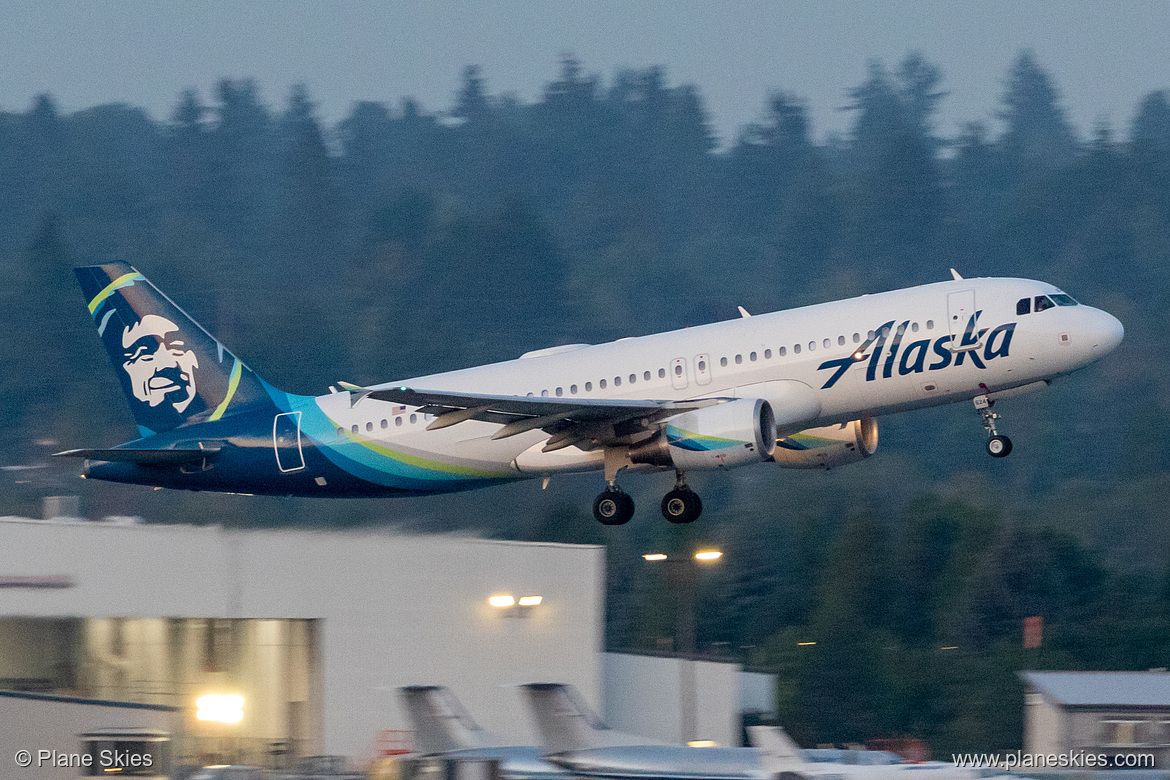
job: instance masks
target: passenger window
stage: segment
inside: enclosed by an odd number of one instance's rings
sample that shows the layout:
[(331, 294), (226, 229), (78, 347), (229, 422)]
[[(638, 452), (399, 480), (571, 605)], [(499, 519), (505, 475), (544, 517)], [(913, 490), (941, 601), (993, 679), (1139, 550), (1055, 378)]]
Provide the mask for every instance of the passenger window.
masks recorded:
[(800, 354), (801, 350), (801, 346), (798, 342), (798, 344), (795, 344), (793, 350), (794, 354)]
[(603, 380), (599, 380), (599, 389), (605, 389), (607, 386), (606, 379), (601, 379)]
[(853, 335), (853, 343), (858, 344), (856, 343), (860, 343), (861, 338), (859, 333), (855, 332)]
[(555, 394), (558, 398), (563, 396), (563, 388), (558, 386), (555, 390)]
[(753, 362), (757, 361), (757, 353), (753, 351), (749, 355), (749, 359), (752, 363)]
[(808, 347), (809, 351), (815, 351), (816, 347), (816, 342), (814, 341), (810, 341)]
[(366, 431), (368, 432), (372, 432), (373, 428), (373, 423), (374, 422), (370, 421), (366, 423)]
[(932, 330), (934, 326), (934, 324), (933, 320), (927, 320), (926, 326), (928, 330)]
[(697, 366), (698, 371), (705, 372), (707, 367), (705, 360), (699, 360)]
[(660, 368), (658, 371), (658, 376), (660, 379), (665, 378), (666, 374), (666, 370), (664, 368)]
[(674, 366), (674, 372), (676, 376), (683, 376), (683, 369), (681, 364)]
[(650, 371), (645, 371), (643, 375), (644, 382), (645, 381), (650, 381), (652, 377)]
[(356, 424), (352, 426), (351, 431), (353, 434), (357, 434), (359, 431), (358, 424), (357, 426)]
[(838, 346), (842, 346), (844, 345), (846, 341), (845, 337), (842, 335), (838, 337)]
[(628, 378), (631, 384), (636, 383), (637, 379), (636, 374), (630, 374)]
[(409, 420), (411, 424), (413, 424), (417, 422), (417, 415), (412, 413)]
[(867, 339), (871, 341), (874, 340), (876, 334), (873, 330), (869, 330), (867, 333)]
[(772, 359), (772, 350), (767, 348), (764, 352), (764, 356), (765, 360), (769, 360)]
[(1035, 296), (1035, 306), (1034, 308), (1035, 312), (1040, 312), (1050, 308), (1054, 308), (1056, 304), (1047, 296)]
[(911, 330), (915, 333), (919, 332), (919, 325), (917, 322), (913, 322), (911, 326)]
[(340, 427), (337, 430), (337, 434), (340, 438), (344, 436), (344, 428)]
[(586, 382), (585, 387), (585, 391), (587, 392), (591, 392), (592, 390), (592, 383), (590, 382)]
[(403, 423), (403, 419), (402, 416), (397, 416), (399, 417), (395, 417), (395, 424), (397, 427), (401, 427)]
[(1074, 306), (1078, 304), (1072, 297), (1062, 293), (1050, 295), (1052, 300), (1056, 302), (1060, 306)]
[(1028, 315), (1031, 311), (1031, 298), (1026, 297), (1021, 299), (1017, 302), (1016, 311), (1016, 315)]
[(728, 364), (728, 360), (725, 356), (720, 359), (720, 363), (721, 367), (726, 367)]
[(830, 348), (831, 344), (831, 340), (829, 338), (825, 338), (824, 340), (823, 338), (822, 346), (826, 349)]
[(578, 385), (574, 384), (570, 386), (570, 395), (574, 395), (578, 394)]
[(614, 386), (617, 387), (621, 385), (621, 381), (622, 381), (620, 376), (614, 378)]
[(389, 427), (388, 420), (386, 419), (382, 419), (380, 425), (383, 430), (387, 429)]
[(549, 393), (547, 389), (545, 389), (541, 391), (541, 397), (548, 397)]
[(883, 337), (888, 339), (890, 335), (891, 331), (889, 327), (887, 326), (882, 329), (881, 333)]

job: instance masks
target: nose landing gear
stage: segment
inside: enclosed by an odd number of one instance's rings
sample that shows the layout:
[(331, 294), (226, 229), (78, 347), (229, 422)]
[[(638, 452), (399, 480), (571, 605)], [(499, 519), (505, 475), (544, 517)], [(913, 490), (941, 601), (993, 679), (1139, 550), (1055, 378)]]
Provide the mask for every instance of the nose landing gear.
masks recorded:
[(974, 404), (981, 417), (982, 424), (988, 435), (986, 450), (990, 456), (998, 458), (1006, 457), (1012, 450), (1012, 441), (1006, 436), (998, 434), (995, 422), (1000, 416), (992, 410), (993, 401), (989, 400), (985, 394), (974, 398)]

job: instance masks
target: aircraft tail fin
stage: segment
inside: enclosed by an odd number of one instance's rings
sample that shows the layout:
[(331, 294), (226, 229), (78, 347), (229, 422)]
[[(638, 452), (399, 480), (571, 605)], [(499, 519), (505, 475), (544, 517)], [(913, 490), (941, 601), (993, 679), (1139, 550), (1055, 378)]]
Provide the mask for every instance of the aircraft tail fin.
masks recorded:
[(610, 731), (582, 699), (576, 689), (569, 685), (556, 683), (535, 683), (522, 686), (531, 712), (546, 752), (552, 754), (598, 747), (608, 744), (612, 741), (604, 737)]
[(262, 380), (135, 269), (122, 261), (74, 269), (90, 312), (129, 403), (141, 435), (148, 436), (194, 422), (214, 420), (255, 404), (271, 402)]
[(400, 688), (401, 700), (414, 732), (414, 752), (429, 755), (459, 750), (499, 746), (504, 743), (495, 735), (481, 728), (468, 713), (450, 690), (442, 686), (407, 686)]
[(761, 765), (771, 776), (776, 777), (784, 773), (799, 773), (807, 767), (807, 761), (802, 751), (786, 732), (779, 726), (756, 725), (747, 728), (749, 742), (758, 750)]

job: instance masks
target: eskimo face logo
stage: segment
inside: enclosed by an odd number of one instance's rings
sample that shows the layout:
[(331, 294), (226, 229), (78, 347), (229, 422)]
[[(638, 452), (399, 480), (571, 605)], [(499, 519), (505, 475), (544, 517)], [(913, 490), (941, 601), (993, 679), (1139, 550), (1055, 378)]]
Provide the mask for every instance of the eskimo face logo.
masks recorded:
[(178, 413), (182, 414), (196, 397), (196, 382), (194, 370), (198, 367), (198, 360), (194, 352), (186, 346), (175, 323), (161, 315), (147, 314), (138, 322), (124, 329), (121, 340), (124, 361), (122, 365), (130, 379), (130, 388), (135, 398), (154, 408), (166, 402)]

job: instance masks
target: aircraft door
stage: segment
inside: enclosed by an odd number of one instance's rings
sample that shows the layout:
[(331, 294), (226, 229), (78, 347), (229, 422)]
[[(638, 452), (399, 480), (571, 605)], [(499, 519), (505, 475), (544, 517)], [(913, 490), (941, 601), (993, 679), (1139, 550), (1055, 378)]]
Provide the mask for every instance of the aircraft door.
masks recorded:
[(682, 390), (687, 388), (688, 382), (686, 360), (683, 358), (676, 358), (671, 362), (670, 375), (673, 388), (677, 390)]
[(298, 411), (276, 415), (274, 419), (273, 440), (275, 455), (279, 470), (283, 473), (298, 471), (305, 468), (300, 436), (300, 422), (302, 413)]
[(711, 375), (710, 356), (705, 353), (695, 356), (694, 362), (695, 370), (695, 382), (699, 385), (708, 385), (711, 381)]
[(948, 314), (949, 332), (953, 338), (951, 344), (952, 349), (956, 348), (962, 339), (971, 318), (975, 313), (975, 291), (971, 289), (948, 294)]

